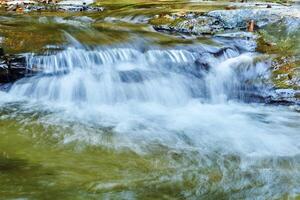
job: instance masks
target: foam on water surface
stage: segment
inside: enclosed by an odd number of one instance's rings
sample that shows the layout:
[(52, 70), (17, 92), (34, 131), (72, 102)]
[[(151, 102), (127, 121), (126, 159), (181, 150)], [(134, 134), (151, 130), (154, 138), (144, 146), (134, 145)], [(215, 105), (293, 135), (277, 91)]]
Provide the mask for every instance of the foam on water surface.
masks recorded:
[[(177, 176), (166, 173), (160, 178), (147, 177), (143, 180), (134, 178), (113, 182), (92, 182), (89, 189), (95, 192), (131, 187), (135, 188), (138, 183), (151, 187), (156, 184), (161, 185), (167, 183), (172, 185), (183, 184), (189, 178), (184, 176), (194, 176), (194, 187), (190, 190), (182, 186), (182, 195), (186, 197), (198, 197), (211, 189), (202, 186), (208, 179), (205, 170), (217, 168), (217, 175), (212, 175), (218, 182), (218, 187), (225, 191), (240, 190), (235, 194), (244, 197), (250, 192), (244, 188), (259, 182), (263, 187), (253, 187), (254, 195), (259, 198), (279, 196), (283, 193), (297, 194), (299, 183), (300, 124), (299, 120), (300, 114), (287, 107), (268, 106), (257, 103), (246, 103), (256, 94), (264, 95), (268, 90), (269, 60), (259, 61), (258, 54), (240, 51), (234, 45), (222, 48), (205, 45), (196, 47), (177, 47), (164, 49), (159, 47), (139, 48), (131, 45), (112, 47), (86, 48), (70, 36), (73, 46), (54, 54), (44, 55), (27, 54), (28, 68), (37, 68), (40, 73), (20, 80), (13, 84), (7, 93), (1, 93), (2, 98), (0, 105), (3, 120), (15, 120), (22, 124), (40, 124), (44, 127), (56, 126), (50, 137), (58, 138), (60, 144), (65, 145), (73, 144), (103, 148), (118, 152), (130, 151), (142, 157), (153, 156), (160, 152), (170, 166), (174, 165), (177, 171)], [(290, 187), (278, 189), (273, 185), (285, 183), (285, 177), (291, 180)], [(135, 189), (127, 192), (128, 199), (136, 199)], [(288, 162), (289, 167), (285, 168), (281, 166), (282, 159)], [(235, 177), (233, 171), (241, 176), (241, 178)], [(39, 134), (49, 134), (48, 130)]]

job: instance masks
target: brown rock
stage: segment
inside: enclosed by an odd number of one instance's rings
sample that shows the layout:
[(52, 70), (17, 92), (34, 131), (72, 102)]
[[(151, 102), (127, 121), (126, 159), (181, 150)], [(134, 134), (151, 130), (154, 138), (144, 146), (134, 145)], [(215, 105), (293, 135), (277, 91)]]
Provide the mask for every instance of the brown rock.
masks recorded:
[(255, 26), (254, 20), (251, 20), (251, 21), (247, 23), (247, 31), (250, 32), (254, 32), (254, 24)]

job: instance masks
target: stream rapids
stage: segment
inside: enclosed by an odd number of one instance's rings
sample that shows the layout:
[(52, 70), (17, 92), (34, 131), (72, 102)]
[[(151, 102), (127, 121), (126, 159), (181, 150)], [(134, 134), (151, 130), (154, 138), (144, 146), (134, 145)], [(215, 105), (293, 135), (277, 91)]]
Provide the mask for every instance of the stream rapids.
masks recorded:
[(37, 54), (33, 53), (26, 53), (27, 69), (35, 69), (38, 73), (21, 79), (9, 86), (7, 91), (1, 91), (0, 108), (0, 195), (7, 199), (37, 199), (41, 198), (58, 199), (275, 199), (296, 198), (300, 193), (300, 114), (294, 106), (267, 105), (265, 99), (272, 94), (270, 83), (270, 59), (248, 47), (244, 42), (228, 40), (223, 38), (215, 38), (215, 44), (182, 44), (169, 47), (162, 47), (145, 40), (115, 45), (104, 45), (92, 46), (84, 45), (69, 34), (64, 34), (70, 43), (60, 51)]

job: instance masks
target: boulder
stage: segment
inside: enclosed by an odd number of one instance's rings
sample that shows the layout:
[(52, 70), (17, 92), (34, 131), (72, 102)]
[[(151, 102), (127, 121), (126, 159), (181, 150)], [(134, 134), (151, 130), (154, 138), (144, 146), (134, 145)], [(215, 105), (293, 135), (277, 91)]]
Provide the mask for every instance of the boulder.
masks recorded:
[(208, 16), (218, 19), (224, 23), (224, 27), (228, 29), (246, 29), (247, 27), (247, 23), (252, 20), (254, 20), (257, 27), (261, 28), (262, 27), (268, 24), (278, 22), (281, 18), (282, 17), (273, 13), (273, 12), (268, 9), (240, 9), (236, 10), (220, 10), (212, 11), (208, 13)]
[(214, 34), (219, 33), (223, 31), (238, 31), (243, 30), (254, 31), (255, 29), (259, 29), (271, 24), (282, 24), (289, 28), (288, 32), (292, 31), (299, 30), (300, 26), (300, 13), (298, 9), (292, 7), (282, 6), (274, 8), (271, 9), (266, 7), (262, 8), (246, 8), (230, 10), (217, 10), (211, 11), (207, 13), (189, 13), (178, 15), (179, 14), (174, 14), (170, 16), (155, 16), (150, 22), (155, 30), (159, 31), (163, 31), (174, 32), (198, 35), (205, 34)]
[[(4, 53), (3, 49), (0, 48), (0, 84), (13, 82), (31, 73), (31, 71), (26, 68), (26, 59), (24, 56), (20, 55), (4, 55)], [(2, 50), (2, 55), (1, 53)]]
[(218, 10), (212, 11), (207, 13), (208, 16), (218, 19), (224, 23), (225, 28), (230, 29), (247, 29), (247, 23), (252, 20), (254, 21), (257, 28), (261, 28), (267, 25), (279, 22), (283, 19), (287, 19), (287, 22), (291, 22), (291, 23), (295, 24), (299, 23), (300, 19), (299, 10), (295, 8), (283, 6), (281, 7), (271, 9), (267, 8), (263, 8), (257, 9), (257, 8), (229, 10)]
[(223, 25), (220, 20), (217, 19), (212, 17), (206, 16), (198, 16), (192, 15), (195, 17), (193, 18), (189, 16), (191, 15), (188, 15), (183, 18), (182, 17), (178, 18), (175, 19), (174, 22), (168, 24), (156, 25), (153, 26), (155, 30), (161, 31), (165, 31), (183, 33), (192, 34), (196, 35), (209, 34), (209, 35), (214, 34), (223, 30)]

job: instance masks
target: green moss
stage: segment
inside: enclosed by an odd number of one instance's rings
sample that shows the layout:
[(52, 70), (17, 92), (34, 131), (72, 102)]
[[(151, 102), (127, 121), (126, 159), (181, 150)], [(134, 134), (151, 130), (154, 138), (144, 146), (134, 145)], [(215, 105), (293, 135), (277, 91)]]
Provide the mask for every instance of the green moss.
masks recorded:
[(171, 24), (174, 20), (164, 16), (160, 16), (162, 17), (153, 18), (148, 22), (152, 25), (158, 26), (161, 25), (166, 25)]
[[(296, 89), (300, 89), (300, 86), (296, 84), (291, 83), (291, 81), (294, 77), (295, 78), (299, 77), (299, 73), (298, 71), (300, 68), (300, 61), (286, 61), (287, 60), (289, 60), (289, 58), (283, 58), (281, 57), (276, 59), (276, 68), (272, 73), (272, 80), (274, 84), (277, 88), (287, 89), (289, 88)], [(281, 60), (285, 60), (285, 61), (285, 63), (279, 63), (283, 61)]]
[(180, 18), (176, 18), (170, 25), (175, 27), (179, 25), (179, 23), (184, 22), (186, 19), (182, 17), (178, 17)]
[(279, 22), (279, 23), (268, 26), (259, 32), (260, 38), (259, 36), (258, 42), (257, 51), (271, 55), (274, 57), (273, 62), (274, 66), (274, 70), (272, 72), (272, 80), (275, 86), (274, 87), (288, 89), (286, 88), (300, 89), (299, 85), (293, 83), (291, 80), (299, 78), (300, 74), (299, 72), (300, 62), (300, 30), (288, 31), (289, 27), (288, 27), (283, 23)]

